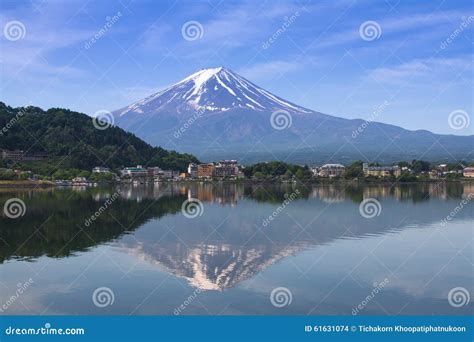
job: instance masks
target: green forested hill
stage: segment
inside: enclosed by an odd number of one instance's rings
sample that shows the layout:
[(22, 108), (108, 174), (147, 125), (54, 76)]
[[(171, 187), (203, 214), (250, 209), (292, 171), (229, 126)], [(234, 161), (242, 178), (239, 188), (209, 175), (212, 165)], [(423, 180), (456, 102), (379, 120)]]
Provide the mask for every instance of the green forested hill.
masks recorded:
[(198, 162), (194, 156), (151, 146), (134, 135), (116, 127), (110, 127), (104, 130), (95, 129), (91, 117), (81, 113), (59, 108), (52, 108), (46, 111), (36, 107), (18, 108), (11, 108), (0, 101), (0, 149), (17, 150), (32, 152), (47, 152), (50, 157), (51, 163), (57, 163), (56, 168), (72, 168), (88, 170), (95, 166), (105, 166), (114, 169), (124, 166), (131, 166), (139, 164), (146, 166), (158, 166), (165, 169), (174, 169), (185, 170), (189, 162)]

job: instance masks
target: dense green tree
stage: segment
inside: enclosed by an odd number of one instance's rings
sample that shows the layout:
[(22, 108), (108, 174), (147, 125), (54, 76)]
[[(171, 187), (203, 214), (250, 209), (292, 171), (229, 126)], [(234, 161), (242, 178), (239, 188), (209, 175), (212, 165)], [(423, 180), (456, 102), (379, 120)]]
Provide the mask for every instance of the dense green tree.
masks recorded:
[(410, 163), (405, 161), (401, 161), (396, 164), (401, 168), (404, 167), (410, 167)]
[(303, 166), (291, 164), (286, 163), (278, 161), (273, 161), (269, 162), (259, 163), (246, 167), (244, 170), (245, 177), (256, 177), (256, 173), (265, 175), (269, 177), (278, 177), (286, 179), (290, 179), (294, 176), (301, 179), (307, 178), (311, 178), (311, 172), (307, 166)]
[(429, 171), (431, 167), (430, 163), (426, 161), (420, 160), (413, 160), (411, 164), (411, 166), (412, 170), (416, 173), (419, 173), (423, 171)]
[(362, 177), (364, 176), (363, 171), (363, 162), (361, 161), (356, 161), (346, 168), (345, 173), (345, 177), (348, 178), (353, 178)]
[(94, 166), (100, 165), (107, 166), (112, 169), (140, 164), (144, 166), (158, 166), (165, 169), (177, 169), (184, 172), (190, 162), (198, 162), (197, 158), (189, 154), (183, 154), (151, 146), (134, 135), (114, 126), (101, 130), (95, 128), (91, 118), (87, 115), (60, 108), (53, 108), (46, 111), (36, 107), (18, 108), (12, 108), (0, 102), (0, 127), (9, 127), (9, 129), (0, 136), (0, 149), (15, 150), (22, 150), (30, 152), (46, 152), (50, 157), (48, 161), (43, 163), (33, 163), (37, 173), (46, 174), (52, 174), (61, 169), (77, 169), (90, 171)]

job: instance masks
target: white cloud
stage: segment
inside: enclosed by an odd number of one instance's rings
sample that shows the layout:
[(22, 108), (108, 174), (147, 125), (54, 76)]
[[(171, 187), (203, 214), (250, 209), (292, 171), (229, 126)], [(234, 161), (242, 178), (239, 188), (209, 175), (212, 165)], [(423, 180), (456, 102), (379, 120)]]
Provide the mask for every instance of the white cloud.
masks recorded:
[[(466, 16), (466, 13), (461, 11), (450, 11), (442, 12), (438, 12), (420, 13), (409, 16), (404, 15), (399, 17), (395, 16), (382, 19), (375, 17), (366, 18), (375, 21), (380, 25), (382, 31), (380, 40), (381, 42), (388, 41), (387, 37), (407, 31), (412, 30), (411, 35), (415, 35), (419, 33), (415, 30), (422, 30), (428, 28), (434, 28), (438, 29), (442, 27), (450, 28), (459, 24), (463, 16)], [(358, 21), (351, 21), (344, 30), (337, 31), (342, 22), (332, 28), (333, 33), (322, 36), (314, 45), (315, 48), (327, 48), (332, 46), (345, 45), (355, 42), (361, 42), (359, 31), (359, 27), (365, 20), (358, 19)], [(375, 49), (381, 48), (373, 43), (369, 46)], [(420, 35), (426, 38), (426, 32), (419, 32)], [(436, 38), (444, 38), (442, 35)], [(447, 33), (451, 33), (448, 29)]]
[(438, 58), (416, 59), (390, 67), (383, 67), (372, 70), (369, 74), (370, 77), (381, 83), (401, 85), (411, 81), (419, 81), (425, 78), (429, 79), (436, 78), (441, 79), (445, 74), (451, 75), (472, 67), (472, 60), (467, 57), (465, 58)]
[(0, 17), (0, 27), (3, 28), (8, 21), (15, 20), (20, 21), (26, 29), (25, 37), (16, 41), (10, 41), (2, 34), (1, 38), (2, 50), (1, 58), (4, 75), (11, 78), (21, 77), (21, 81), (34, 81), (37, 75), (57, 77), (61, 75), (69, 77), (80, 77), (86, 73), (70, 65), (70, 61), (59, 63), (49, 56), (58, 50), (71, 47), (87, 40), (94, 34), (94, 30), (88, 30), (65, 27), (65, 23), (75, 12), (71, 2), (70, 7), (54, 1), (50, 3), (32, 3), (28, 6), (8, 11), (4, 11)]
[(267, 62), (254, 64), (248, 67), (245, 67), (237, 71), (245, 77), (251, 80), (259, 80), (273, 78), (276, 76), (284, 75), (286, 73), (292, 72), (304, 68), (305, 63), (301, 61), (295, 62), (296, 61), (275, 60), (273, 61), (269, 61)]

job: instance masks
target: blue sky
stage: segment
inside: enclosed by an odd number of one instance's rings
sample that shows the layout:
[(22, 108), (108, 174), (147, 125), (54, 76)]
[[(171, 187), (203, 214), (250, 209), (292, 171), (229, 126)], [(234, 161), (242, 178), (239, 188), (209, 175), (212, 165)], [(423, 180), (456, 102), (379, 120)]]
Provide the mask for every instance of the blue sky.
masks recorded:
[[(3, 33), (1, 40), (1, 100), (12, 106), (35, 105), (43, 108), (62, 107), (91, 114), (101, 110), (115, 110), (176, 82), (202, 68), (224, 66), (237, 72), (251, 81), (285, 99), (314, 110), (341, 117), (371, 119), (412, 129), (427, 129), (438, 133), (473, 134), (474, 123), (460, 130), (454, 130), (448, 123), (449, 113), (463, 109), (472, 119), (473, 105), (473, 43), (474, 11), (471, 1), (324, 1), (158, 1), (126, 0), (114, 1), (2, 0), (0, 21)], [(182, 26), (191, 21), (198, 29), (198, 39), (184, 38)], [(21, 22), (19, 38), (6, 30), (13, 21)], [(375, 37), (362, 30), (360, 25), (375, 28)]]

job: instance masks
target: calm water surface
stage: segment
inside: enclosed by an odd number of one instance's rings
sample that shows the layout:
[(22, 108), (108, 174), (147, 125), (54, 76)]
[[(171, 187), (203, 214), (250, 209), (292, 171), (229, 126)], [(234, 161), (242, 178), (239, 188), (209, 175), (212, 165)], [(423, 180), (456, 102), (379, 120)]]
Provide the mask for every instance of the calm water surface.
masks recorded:
[[(474, 184), (428, 184), (391, 187), (387, 186), (345, 187), (331, 186), (297, 187), (292, 185), (268, 186), (225, 184), (194, 184), (189, 186), (156, 184), (103, 189), (0, 190), (0, 205), (12, 198), (20, 198), (26, 205), (26, 214), (16, 220), (0, 215), (0, 303), (4, 314), (32, 314), (207, 315), (328, 315), (469, 314), (473, 312), (472, 302), (458, 308), (449, 305), (448, 294), (451, 289), (462, 286), (474, 297), (473, 246), (473, 206)], [(197, 198), (202, 204), (194, 219), (182, 214), (182, 204), (187, 198)], [(360, 205), (364, 199), (374, 199), (376, 214), (373, 218), (361, 216)], [(94, 304), (94, 290), (106, 287), (108, 292)], [(17, 297), (17, 288), (30, 279), (32, 283)], [(284, 288), (279, 298), (270, 296), (274, 288)], [(441, 223), (450, 214), (452, 219)]]

